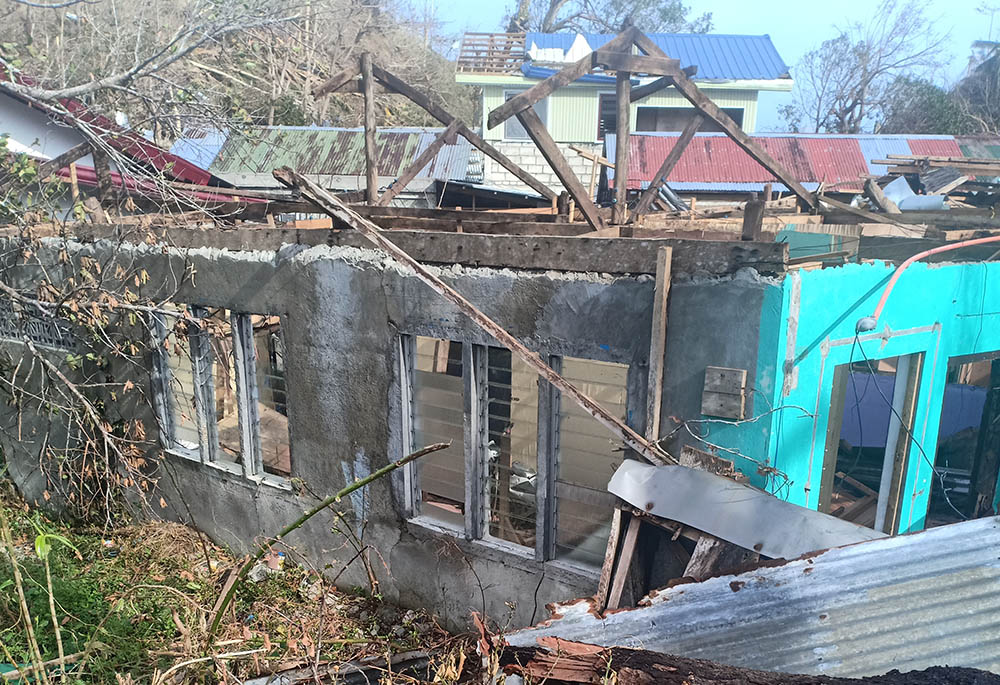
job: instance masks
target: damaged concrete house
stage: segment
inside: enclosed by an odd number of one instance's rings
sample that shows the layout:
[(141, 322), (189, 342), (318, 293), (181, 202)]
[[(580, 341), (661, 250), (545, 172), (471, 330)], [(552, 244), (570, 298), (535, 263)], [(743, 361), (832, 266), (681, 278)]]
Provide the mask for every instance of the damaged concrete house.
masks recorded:
[[(85, 221), (40, 233), (42, 260), (55, 266), (60, 256), (127, 262), (148, 274), (146, 296), (170, 302), (150, 317), (149, 393), (160, 458), (175, 475), (157, 480), (167, 514), (240, 551), (273, 534), (315, 500), (427, 444), (450, 443), (345, 500), (353, 524), (379, 557), (375, 567), (383, 595), (403, 605), (429, 607), (451, 628), (465, 627), (473, 610), (518, 629), (547, 618), (546, 604), (591, 597), (537, 629), (547, 636), (596, 643), (684, 651), (735, 665), (810, 673), (861, 675), (936, 664), (958, 633), (971, 644), (950, 663), (1000, 670), (988, 647), (1000, 578), (994, 554), (977, 554), (996, 534), (997, 477), (1000, 463), (1000, 296), (1000, 222), (971, 196), (1000, 198), (990, 164), (908, 152), (892, 159), (901, 170), (855, 178), (869, 200), (851, 204), (811, 189), (744, 129), (706, 86), (690, 79), (692, 66), (633, 28), (596, 46), (569, 45), (550, 72), (526, 74), (523, 91), (484, 107), (485, 131), (515, 120), (568, 194), (561, 195), (435, 101), (378, 65), (351, 65), (315, 90), (371, 93), (371, 81), (410, 98), (446, 126), (387, 183), (379, 167), (374, 120), (363, 130), (365, 203), (355, 194), (338, 196), (292, 169), (275, 171), (281, 190), (237, 189), (203, 204), (206, 215), (226, 205), (226, 229), (195, 221)], [(885, 644), (879, 659), (858, 660), (865, 647), (811, 624), (795, 633), (797, 650), (784, 661), (758, 642), (742, 650), (719, 647), (741, 601), (786, 601), (763, 586), (809, 590), (810, 566), (837, 587), (819, 598), (832, 606), (900, 589), (885, 570), (905, 554), (926, 558), (937, 554), (918, 579), (925, 591), (960, 566), (980, 600), (939, 604), (944, 616), (967, 621), (954, 633), (923, 628), (924, 651)], [(674, 146), (641, 188), (629, 182), (631, 144), (615, 147), (611, 207), (596, 204), (535, 105), (592, 72), (615, 83), (616, 137), (629, 137), (630, 88), (668, 88), (691, 109)], [(551, 205), (513, 211), (405, 207), (391, 202), (457, 136), (508, 171)], [(679, 208), (660, 189), (704, 122), (751, 158), (766, 185), (762, 196), (711, 209)], [(966, 181), (940, 193), (943, 210), (900, 210), (888, 185), (924, 177), (943, 163), (964, 173)], [(12, 477), (29, 500), (42, 498), (52, 474), (39, 467), (39, 446), (29, 438), (4, 446)], [(287, 540), (297, 554), (346, 563), (356, 552), (317, 518)], [(9, 309), (2, 336), (13, 350), (26, 339), (56, 355), (73, 351), (74, 342), (21, 324)], [(701, 647), (668, 632), (675, 605), (713, 620), (698, 626)], [(32, 291), (33, 268), (8, 268), (5, 280), (22, 294)], [(327, 215), (330, 228), (296, 228), (288, 217)], [(788, 626), (823, 603), (789, 605)], [(751, 633), (769, 630), (762, 610), (741, 624)], [(217, 183), (202, 179), (177, 190), (216, 193)], [(352, 565), (339, 582), (364, 585), (364, 569)], [(603, 112), (602, 82), (581, 91)], [(535, 646), (535, 632), (511, 635), (511, 646)], [(778, 234), (796, 236), (794, 256)]]

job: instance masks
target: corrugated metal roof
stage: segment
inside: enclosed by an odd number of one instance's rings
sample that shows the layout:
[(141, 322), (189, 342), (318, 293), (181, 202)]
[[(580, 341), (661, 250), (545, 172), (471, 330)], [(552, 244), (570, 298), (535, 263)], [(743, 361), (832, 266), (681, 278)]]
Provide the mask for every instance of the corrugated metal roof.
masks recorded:
[[(887, 167), (869, 163), (890, 154), (913, 154), (959, 156), (963, 154), (954, 136), (905, 136), (806, 134), (757, 134), (751, 138), (787, 169), (799, 182), (837, 186), (844, 190), (860, 188), (859, 179), (867, 175), (882, 175)], [(700, 133), (693, 139), (668, 177), (668, 185), (679, 190), (728, 192), (759, 191), (766, 182), (776, 182), (775, 178), (723, 133)], [(648, 184), (680, 135), (676, 132), (662, 133), (644, 132), (630, 135), (629, 186), (637, 189)], [(614, 159), (616, 140), (614, 134), (607, 134), (605, 140), (605, 157)], [(609, 180), (614, 178), (614, 170), (608, 169)]]
[[(680, 60), (682, 67), (697, 65), (698, 69), (695, 79), (699, 81), (744, 79), (749, 80), (769, 80), (789, 77), (788, 68), (778, 53), (768, 35), (684, 34), (647, 34), (668, 56)], [(561, 49), (564, 53), (571, 47), (576, 35), (572, 33), (545, 34), (528, 32), (526, 42), (529, 51), (534, 43), (541, 50)], [(592, 50), (597, 49), (616, 36), (612, 34), (588, 34), (582, 34)]]
[(198, 131), (198, 135), (190, 135), (177, 139), (171, 147), (170, 152), (175, 155), (205, 169), (211, 166), (229, 135), (226, 131), (214, 130)]
[[(276, 167), (290, 166), (307, 175), (363, 176), (365, 172), (364, 129), (301, 127), (262, 127), (234, 133), (223, 144), (211, 166), (212, 172), (222, 174), (269, 174)], [(377, 163), (379, 176), (398, 176), (434, 139), (443, 128), (387, 128), (379, 130), (376, 136)], [(463, 181), (467, 175), (471, 145), (461, 136), (455, 145), (445, 145), (431, 163), (417, 177)]]
[(980, 136), (962, 136), (956, 138), (963, 155), (966, 157), (984, 159), (995, 158), (1000, 159), (1000, 138), (996, 137)]
[(991, 517), (843, 547), (781, 565), (674, 587), (653, 593), (649, 606), (595, 617), (587, 600), (556, 607), (558, 618), (535, 627), (506, 635), (511, 645), (534, 645), (537, 637), (552, 636), (593, 644), (634, 647), (751, 668), (817, 675), (863, 677), (898, 669), (904, 672), (939, 665), (974, 667), (1000, 672), (1000, 518)]

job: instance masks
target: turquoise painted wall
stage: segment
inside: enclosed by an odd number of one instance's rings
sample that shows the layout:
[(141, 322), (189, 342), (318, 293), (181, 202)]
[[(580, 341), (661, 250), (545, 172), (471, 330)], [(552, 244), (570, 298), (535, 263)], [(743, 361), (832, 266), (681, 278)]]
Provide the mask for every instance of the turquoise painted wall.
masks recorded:
[[(827, 426), (835, 367), (851, 360), (857, 319), (871, 314), (895, 266), (879, 263), (791, 272), (770, 295), (762, 314), (757, 391), (770, 392), (769, 405), (755, 400), (752, 414), (762, 419), (733, 426), (721, 426), (712, 433), (717, 444), (760, 458), (789, 477), (783, 488), (783, 479), (770, 478), (766, 486), (782, 498), (815, 509), (818, 503)], [(911, 444), (899, 533), (923, 529), (933, 474), (930, 463), (934, 460), (949, 357), (1000, 350), (1000, 263), (928, 264), (916, 263), (898, 280), (875, 330), (862, 334), (858, 343), (870, 360), (917, 353), (924, 353), (913, 432), (916, 444)], [(736, 459), (742, 469), (761, 483), (754, 464)], [(860, 350), (854, 349), (853, 361), (864, 361)]]

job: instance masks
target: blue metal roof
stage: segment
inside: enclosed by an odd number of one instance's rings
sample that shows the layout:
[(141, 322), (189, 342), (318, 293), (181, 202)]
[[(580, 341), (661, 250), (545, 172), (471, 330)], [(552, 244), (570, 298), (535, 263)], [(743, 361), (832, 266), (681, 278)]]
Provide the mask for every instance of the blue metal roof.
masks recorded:
[[(789, 77), (789, 69), (778, 53), (768, 35), (692, 34), (677, 34), (656, 33), (647, 35), (669, 56), (680, 60), (682, 67), (697, 65), (698, 71), (695, 78), (700, 81), (725, 80), (769, 80)], [(527, 33), (526, 46), (529, 51), (533, 44), (540, 49), (554, 49), (569, 50), (577, 34), (572, 33)], [(614, 34), (581, 34), (593, 51), (614, 38)]]

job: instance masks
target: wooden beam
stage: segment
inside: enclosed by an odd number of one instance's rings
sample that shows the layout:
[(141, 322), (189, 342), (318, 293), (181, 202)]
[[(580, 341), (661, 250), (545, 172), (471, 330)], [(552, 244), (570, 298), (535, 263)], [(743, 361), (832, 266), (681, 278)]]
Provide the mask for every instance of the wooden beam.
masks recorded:
[(367, 203), (376, 204), (378, 200), (378, 182), (377, 151), (375, 138), (377, 129), (373, 88), (374, 82), (372, 68), (371, 54), (365, 51), (360, 58), (360, 68), (364, 98), (364, 130), (365, 146)]
[(454, 305), (477, 325), (535, 369), (537, 373), (567, 397), (579, 404), (583, 410), (611, 431), (616, 440), (621, 440), (641, 457), (656, 465), (676, 463), (675, 459), (640, 435), (620, 419), (553, 370), (542, 358), (481, 311), (454, 289), (386, 237), (379, 227), (351, 210), (330, 193), (291, 169), (283, 167), (272, 172), (276, 179), (290, 187), (298, 187), (305, 196), (311, 199), (325, 212), (355, 229), (365, 238), (414, 271), (418, 278)]
[(596, 206), (551, 137), (538, 116), (533, 109), (529, 108), (517, 113), (518, 119), (560, 181), (576, 202), (577, 206), (594, 231), (605, 228), (605, 223)]
[[(816, 208), (816, 201), (813, 195), (803, 187), (799, 181), (779, 163), (753, 141), (743, 130), (692, 82), (681, 70), (677, 69), (675, 73), (671, 74), (678, 92), (710, 119), (720, 126), (727, 135), (742, 149), (778, 179), (806, 205), (811, 208)], [(635, 45), (651, 56), (667, 57), (651, 39), (640, 32), (634, 32)]]
[(752, 199), (745, 203), (741, 237), (743, 241), (757, 241), (761, 240), (765, 201), (757, 199)]
[(688, 122), (672, 148), (664, 160), (651, 181), (649, 186), (643, 193), (632, 215), (633, 222), (648, 210), (656, 196), (661, 185), (678, 162), (687, 146), (693, 138), (704, 120), (701, 114), (696, 113), (692, 119)]
[(403, 191), (406, 187), (428, 163), (433, 161), (442, 147), (450, 140), (454, 145), (454, 136), (460, 125), (459, 120), (453, 120), (451, 124), (434, 139), (386, 190), (375, 204), (386, 207), (398, 193)]
[(667, 304), (671, 280), (672, 248), (662, 246), (658, 251), (653, 303), (653, 312), (649, 358), (649, 370), (647, 386), (646, 415), (646, 438), (652, 442), (659, 440), (660, 415), (664, 378), (667, 317)]
[[(556, 198), (556, 193), (543, 183), (524, 170), (460, 121), (458, 133), (468, 140), (471, 144), (496, 161), (520, 180), (547, 199)], [(456, 118), (422, 92), (404, 82), (398, 77), (375, 64), (373, 70), (374, 77), (391, 90), (406, 97), (419, 106), (444, 125), (450, 125)]]
[[(673, 79), (669, 76), (665, 76), (659, 78), (652, 82), (642, 86), (632, 89), (630, 98), (632, 103), (650, 96), (660, 91), (673, 86)], [(688, 78), (692, 78), (697, 72), (698, 67), (694, 65), (685, 67), (681, 70)]]
[(618, 71), (616, 75), (616, 103), (617, 107), (616, 130), (616, 138), (617, 142), (615, 160), (614, 196), (615, 200), (612, 223), (620, 225), (626, 222), (628, 214), (628, 177), (630, 142), (630, 103), (631, 73), (627, 71)]
[(641, 73), (656, 76), (668, 76), (677, 72), (680, 68), (679, 60), (664, 57), (633, 55), (627, 52), (614, 51), (601, 48), (593, 53), (593, 63), (615, 71), (625, 71), (631, 73)]
[[(521, 93), (515, 96), (490, 112), (487, 121), (487, 128), (492, 129), (518, 113), (528, 109), (559, 88), (568, 84), (589, 73), (593, 67), (593, 52)], [(601, 47), (607, 51), (612, 51), (631, 46), (638, 31), (630, 27)]]
[[(354, 79), (349, 81), (334, 92), (345, 94), (352, 94), (363, 95), (364, 91), (363, 81), (360, 79)], [(380, 84), (376, 84), (373, 88), (373, 92), (377, 95), (391, 94), (390, 90)]]
[(611, 527), (606, 548), (606, 554), (601, 573), (595, 600), (598, 612), (603, 613), (607, 607), (608, 597), (611, 587), (611, 581), (615, 570), (618, 557), (618, 549), (623, 527), (627, 525), (631, 515), (620, 505), (613, 509)]
[(360, 63), (356, 62), (355, 63), (334, 75), (324, 82), (313, 89), (312, 94), (316, 98), (338, 90), (346, 85), (360, 74)]
[(892, 214), (900, 214), (901, 212), (896, 203), (886, 196), (882, 189), (874, 179), (867, 179), (865, 183), (865, 194), (878, 208), (887, 213)]

